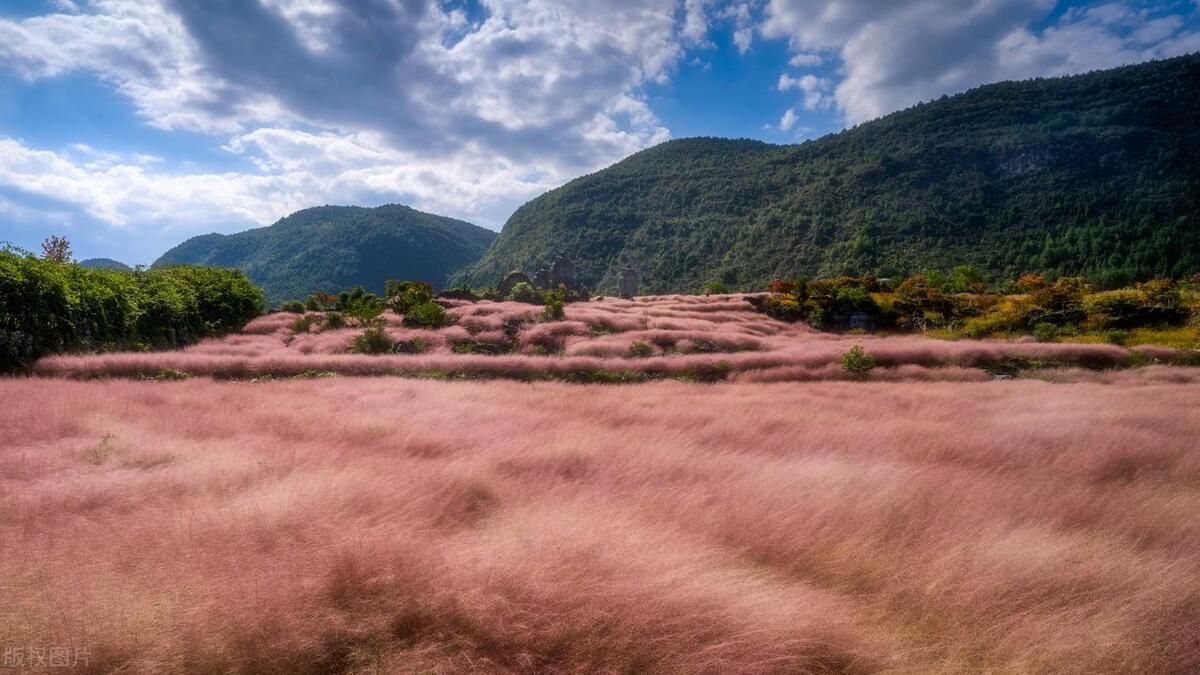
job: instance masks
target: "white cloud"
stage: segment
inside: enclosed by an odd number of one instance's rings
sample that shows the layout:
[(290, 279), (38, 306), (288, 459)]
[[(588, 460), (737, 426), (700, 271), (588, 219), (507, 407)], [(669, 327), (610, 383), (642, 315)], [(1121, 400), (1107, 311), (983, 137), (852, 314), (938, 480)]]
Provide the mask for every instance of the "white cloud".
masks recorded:
[[(837, 81), (831, 93), (804, 102), (819, 107), (833, 99), (849, 123), (861, 122), (918, 102), (997, 80), (1074, 73), (1200, 50), (1200, 33), (1187, 29), (1177, 16), (1171, 16), (1167, 5), (1120, 1), (1069, 10), (1047, 27), (1037, 28), (1055, 9), (1056, 0), (925, 0), (919, 3), (897, 0), (769, 0), (760, 29), (765, 37), (787, 39), (795, 55), (793, 66), (815, 65), (813, 57), (828, 55), (838, 62)], [(785, 75), (790, 84), (800, 79)]]
[(792, 56), (789, 61), (789, 64), (794, 67), (807, 67), (819, 65), (825, 60), (818, 54), (804, 53), (800, 53)]
[[(155, 128), (212, 133), (215, 143), (252, 160), (257, 171), (193, 174), (141, 157), (62, 149), (52, 152), (5, 138), (0, 184), (74, 205), (112, 227), (199, 227), (247, 219), (264, 224), (297, 208), (327, 202), (394, 199), (424, 209), (498, 226), (517, 204), (575, 176), (596, 169), (670, 136), (642, 97), (645, 85), (667, 82), (689, 45), (704, 44), (716, 6), (713, 0), (563, 0), (533, 3), (514, 0), (484, 0), (485, 16), (476, 22), (434, 0), (367, 2), (363, 0), (266, 0), (213, 6), (181, 0), (77, 0), (82, 9), (19, 20), (0, 19), (0, 68), (32, 80), (84, 70), (111, 84)], [(746, 31), (738, 44), (748, 48), (752, 31), (748, 5), (721, 5), (722, 17)]]
[(830, 93), (832, 83), (827, 79), (808, 74), (795, 78), (783, 72), (779, 78), (777, 86), (780, 92), (796, 89), (804, 93), (803, 104), (806, 110), (814, 110), (831, 107), (834, 103), (834, 99)]
[(790, 108), (785, 111), (778, 124), (778, 128), (782, 131), (789, 131), (795, 124), (798, 118), (793, 108)]

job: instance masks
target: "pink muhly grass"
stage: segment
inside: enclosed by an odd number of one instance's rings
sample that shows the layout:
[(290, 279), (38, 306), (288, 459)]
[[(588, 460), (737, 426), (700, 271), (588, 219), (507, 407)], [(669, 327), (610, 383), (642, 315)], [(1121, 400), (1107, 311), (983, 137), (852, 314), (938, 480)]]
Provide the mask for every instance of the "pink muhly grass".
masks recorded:
[[(384, 312), (387, 335), (402, 345), (399, 354), (377, 357), (346, 354), (362, 327), (319, 329), (297, 334), (290, 329), (298, 314), (278, 313), (253, 320), (242, 333), (206, 341), (177, 352), (55, 356), (40, 360), (33, 369), (36, 374), (73, 377), (151, 376), (165, 369), (222, 377), (288, 376), (321, 369), (348, 375), (380, 375), (431, 370), (457, 375), (533, 379), (582, 373), (619, 372), (649, 377), (689, 377), (698, 371), (723, 372), (749, 380), (812, 379), (822, 374), (836, 380), (842, 376), (835, 367), (850, 348), (858, 344), (887, 371), (886, 377), (952, 379), (960, 377), (949, 372), (937, 377), (924, 372), (936, 368), (1116, 368), (1147, 361), (1185, 365), (1195, 362), (1194, 353), (1155, 347), (1138, 347), (1131, 351), (1115, 345), (985, 341), (940, 341), (916, 335), (888, 337), (820, 333), (802, 324), (782, 323), (752, 311), (742, 295), (721, 296), (647, 296), (632, 300), (612, 299), (568, 304), (564, 321), (542, 322), (539, 307), (513, 302), (458, 303), (448, 311), (456, 323), (437, 329), (408, 328), (393, 312)], [(460, 354), (453, 351), (480, 351), (481, 345), (498, 355)], [(629, 358), (646, 353), (642, 343), (651, 347), (652, 358)]]
[[(1200, 384), (1158, 383), (1181, 368), (1080, 372), (1105, 382), (835, 382), (701, 386), (665, 381), (634, 387), (341, 378), (282, 382), (84, 382), (31, 378), (0, 379), (0, 578), (5, 600), (0, 645), (63, 645), (85, 649), (94, 672), (513, 672), (1196, 672), (1200, 667), (1200, 519)], [(974, 376), (977, 370), (904, 364), (905, 376)], [(499, 367), (529, 358), (442, 355)], [(364, 365), (403, 357), (322, 356)], [(225, 357), (172, 353), (201, 361)]]

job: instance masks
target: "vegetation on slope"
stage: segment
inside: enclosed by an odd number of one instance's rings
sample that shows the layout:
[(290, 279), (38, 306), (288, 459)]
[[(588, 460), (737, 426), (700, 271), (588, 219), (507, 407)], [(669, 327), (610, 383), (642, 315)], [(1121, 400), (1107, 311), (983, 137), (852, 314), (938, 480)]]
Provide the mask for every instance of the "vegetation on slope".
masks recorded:
[(211, 234), (194, 237), (167, 252), (153, 264), (155, 268), (184, 263), (238, 268), (265, 290), (272, 305), (290, 297), (304, 297), (315, 291), (335, 292), (357, 286), (381, 293), (388, 278), (414, 278), (442, 287), (450, 274), (477, 261), (494, 238), (495, 233), (459, 220), (424, 213), (401, 205), (388, 205), (375, 208), (325, 206), (301, 210), (269, 226), (230, 235)]
[(0, 372), (17, 369), (43, 355), (67, 351), (177, 347), (208, 336), (239, 328), (266, 308), (263, 293), (237, 270), (184, 266), (158, 270), (129, 272), (86, 268), (77, 264), (33, 257), (17, 250), (0, 250)]
[(79, 262), (80, 265), (86, 268), (97, 269), (106, 269), (131, 272), (133, 268), (126, 264), (116, 260), (108, 258), (89, 258)]
[(905, 110), (840, 133), (800, 145), (775, 146), (753, 141), (701, 138), (672, 141), (634, 155), (608, 169), (576, 180), (524, 205), (510, 219), (496, 242), (465, 280), (475, 285), (493, 284), (510, 268), (536, 269), (560, 248), (574, 256), (581, 280), (599, 290), (611, 290), (623, 263), (639, 268), (646, 292), (693, 291), (716, 278), (733, 288), (760, 288), (773, 278), (867, 274), (889, 277), (965, 263), (1008, 279), (1029, 271), (1055, 277), (1083, 273), (1106, 287), (1157, 276), (1185, 277), (1200, 270), (1200, 129), (1200, 54), (1077, 76), (995, 84)]
[(1045, 343), (1061, 339), (1109, 342), (1115, 344), (1155, 344), (1192, 349), (1200, 348), (1200, 275), (1179, 283), (1169, 279), (1157, 279), (1114, 290), (1099, 290), (1082, 277), (1060, 277), (1052, 283), (1040, 275), (1024, 275), (1013, 281), (989, 287), (970, 266), (959, 266), (947, 275), (936, 271), (914, 275), (894, 285), (892, 280), (863, 276), (846, 276), (817, 280), (774, 280), (769, 287), (769, 295), (747, 297), (756, 310), (783, 321), (803, 321), (816, 329), (849, 330), (917, 331), (949, 338), (1019, 337), (1029, 335)]

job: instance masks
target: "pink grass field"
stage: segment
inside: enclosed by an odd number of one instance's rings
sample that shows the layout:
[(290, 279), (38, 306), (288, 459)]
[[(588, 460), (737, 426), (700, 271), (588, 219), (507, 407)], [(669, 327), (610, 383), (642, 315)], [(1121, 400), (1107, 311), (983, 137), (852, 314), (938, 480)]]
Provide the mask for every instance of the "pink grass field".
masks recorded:
[[(294, 313), (262, 316), (239, 333), (172, 352), (56, 356), (38, 361), (31, 376), (0, 379), (0, 647), (7, 664), (67, 649), (76, 671), (101, 673), (650, 672), (675, 673), (1200, 673), (1200, 368), (1185, 367), (1196, 355), (1168, 349), (824, 334), (754, 314), (741, 296), (665, 296), (571, 304), (563, 321), (541, 322), (536, 307), (513, 303), (456, 304), (453, 324), (440, 330), (413, 330), (386, 316), (393, 339), (425, 343), (423, 353), (374, 356), (345, 353), (360, 328), (293, 333)], [(881, 364), (865, 381), (849, 381), (840, 358), (858, 343)], [(639, 376), (628, 386), (541, 381), (613, 373)], [(186, 381), (143, 381), (168, 368), (194, 376)], [(504, 354), (459, 353), (463, 344), (503, 347)], [(996, 381), (991, 373), (1017, 364), (1019, 378)], [(341, 377), (281, 379), (316, 371)]]
[(219, 672), (590, 672), (1195, 673), (1200, 664), (1200, 389), (1159, 368), (1096, 372), (1091, 381), (733, 383), (710, 385), (665, 381), (627, 386), (508, 381), (462, 382), (350, 377), (264, 382), (0, 379), (0, 647), (19, 650), (70, 648), (78, 671), (102, 673)]
[[(1151, 362), (1166, 364), (1196, 362), (1196, 353), (1156, 347), (1121, 348), (1113, 345), (987, 341), (952, 342), (916, 336), (858, 336), (816, 332), (802, 324), (786, 324), (754, 312), (742, 296), (674, 296), (598, 300), (567, 305), (564, 321), (542, 322), (538, 306), (508, 302), (459, 303), (449, 311), (456, 323), (438, 330), (404, 328), (398, 315), (386, 314), (389, 335), (396, 340), (424, 342), (425, 351), (415, 354), (362, 355), (346, 353), (359, 328), (294, 332), (290, 327), (299, 315), (280, 312), (254, 320), (241, 333), (205, 341), (181, 351), (54, 356), (42, 359), (34, 366), (37, 375), (80, 378), (107, 377), (150, 377), (167, 368), (194, 375), (248, 379), (265, 375), (286, 377), (314, 371), (353, 375), (436, 373), (443, 376), (527, 379), (579, 378), (580, 374), (617, 373), (657, 378), (709, 378), (715, 372), (733, 381), (802, 381), (847, 378), (839, 363), (849, 347), (861, 343), (883, 368), (874, 376), (880, 379), (988, 379), (981, 369), (1014, 360), (1037, 367), (1104, 369)], [(453, 347), (466, 343), (505, 346), (506, 354), (458, 353)], [(650, 350), (640, 358), (630, 349), (637, 342)], [(517, 327), (510, 339), (504, 332), (506, 323)]]

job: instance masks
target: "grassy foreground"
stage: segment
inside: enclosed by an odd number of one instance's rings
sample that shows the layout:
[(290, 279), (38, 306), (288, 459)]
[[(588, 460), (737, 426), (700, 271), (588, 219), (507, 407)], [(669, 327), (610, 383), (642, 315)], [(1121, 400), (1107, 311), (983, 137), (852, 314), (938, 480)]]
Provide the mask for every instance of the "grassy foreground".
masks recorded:
[(0, 380), (0, 467), (0, 645), (68, 647), (83, 655), (77, 669), (95, 672), (506, 672), (561, 671), (778, 672), (1195, 672), (1200, 666), (1200, 406), (1200, 384), (1154, 384), (1141, 369), (1105, 373), (1106, 383), (1053, 384), (1034, 381), (695, 385), (668, 381), (628, 387), (347, 378), (281, 382)]

